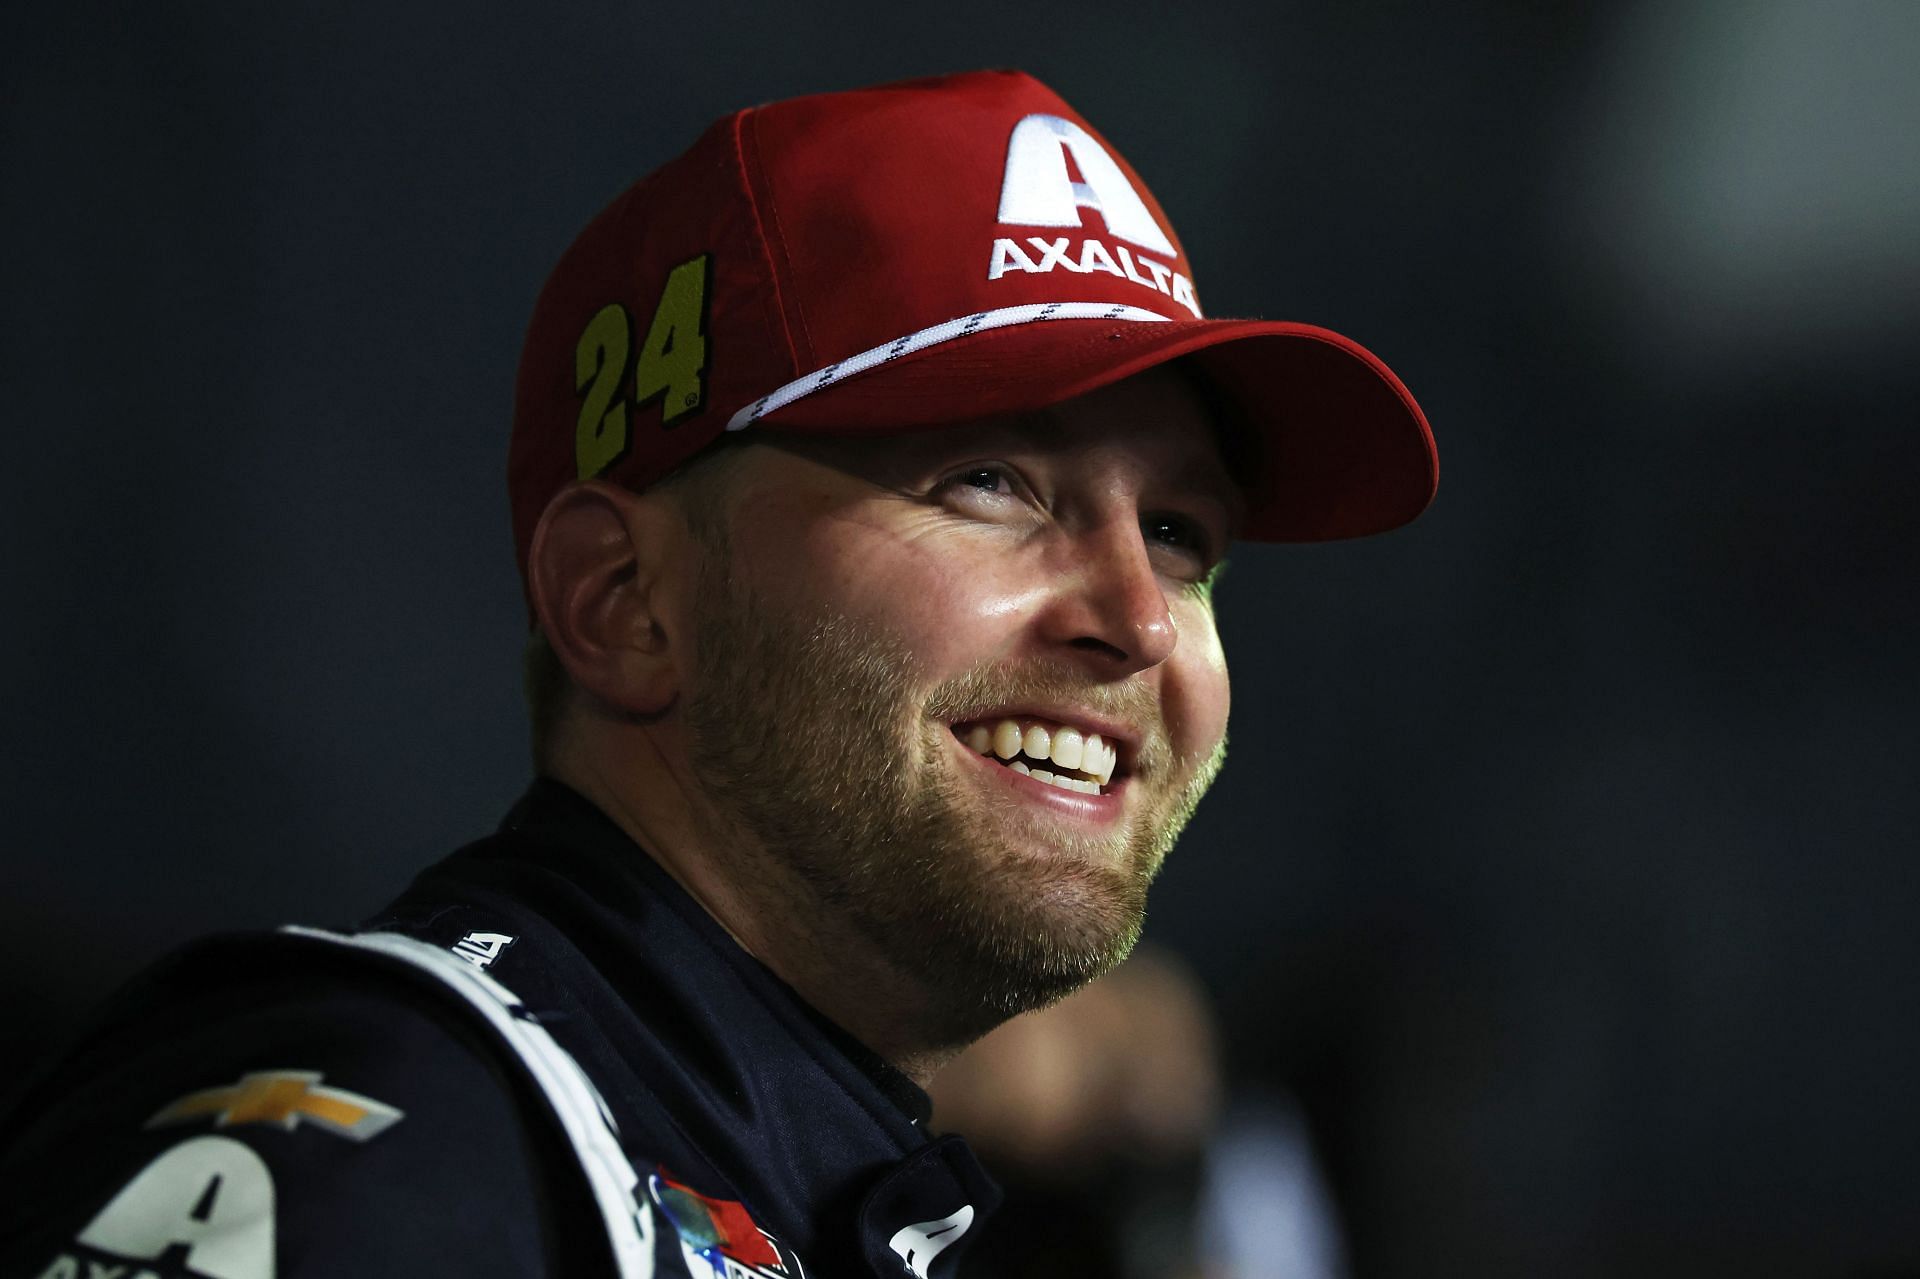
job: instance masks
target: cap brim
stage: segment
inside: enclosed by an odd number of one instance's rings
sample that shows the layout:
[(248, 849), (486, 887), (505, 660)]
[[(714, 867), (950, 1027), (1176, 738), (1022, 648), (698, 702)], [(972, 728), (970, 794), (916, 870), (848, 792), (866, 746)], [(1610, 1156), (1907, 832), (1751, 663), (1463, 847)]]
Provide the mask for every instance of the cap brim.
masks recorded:
[(1308, 542), (1362, 536), (1396, 528), (1414, 519), (1430, 503), (1438, 482), (1437, 454), (1429, 426), (1413, 397), (1386, 365), (1362, 346), (1334, 332), (1307, 325), (1255, 320), (1196, 320), (1122, 324), (1088, 319), (1023, 324), (974, 333), (862, 372), (768, 413), (755, 424), (770, 430), (896, 431), (929, 428), (990, 416), (1042, 409), (1182, 356), (1213, 387), (1248, 449), (1243, 464), (1249, 514), (1240, 536), (1258, 541)]

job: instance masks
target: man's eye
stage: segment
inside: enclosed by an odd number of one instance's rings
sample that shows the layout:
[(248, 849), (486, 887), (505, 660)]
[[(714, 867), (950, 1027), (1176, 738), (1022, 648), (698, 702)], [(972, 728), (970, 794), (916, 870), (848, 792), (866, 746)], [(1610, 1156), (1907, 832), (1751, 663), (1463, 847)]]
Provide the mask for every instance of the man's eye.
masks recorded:
[(1142, 530), (1145, 537), (1151, 543), (1180, 550), (1204, 559), (1209, 556), (1211, 539), (1197, 521), (1184, 516), (1160, 513), (1142, 517)]
[(1012, 492), (1012, 483), (1005, 471), (992, 467), (980, 467), (965, 471), (953, 477), (951, 482), (987, 492)]
[(1016, 497), (1027, 492), (1016, 473), (1002, 464), (980, 464), (962, 468), (950, 473), (939, 482), (936, 491), (969, 502), (984, 497)]

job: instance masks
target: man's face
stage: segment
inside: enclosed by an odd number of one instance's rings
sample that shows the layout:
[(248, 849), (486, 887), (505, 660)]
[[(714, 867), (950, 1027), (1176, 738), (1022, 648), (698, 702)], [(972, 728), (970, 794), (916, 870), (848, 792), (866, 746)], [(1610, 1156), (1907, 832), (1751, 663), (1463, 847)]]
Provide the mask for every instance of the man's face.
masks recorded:
[(685, 700), (694, 773), (721, 823), (797, 875), (825, 909), (927, 985), (960, 1038), (1064, 994), (1123, 959), (1139, 933), (1147, 886), (1223, 759), (1229, 683), (1206, 586), (1234, 526), (1237, 498), (1200, 402), (1178, 373), (1157, 368), (1039, 415), (886, 438), (777, 437), (737, 461), (724, 530), (710, 550), (695, 609), (695, 662)]

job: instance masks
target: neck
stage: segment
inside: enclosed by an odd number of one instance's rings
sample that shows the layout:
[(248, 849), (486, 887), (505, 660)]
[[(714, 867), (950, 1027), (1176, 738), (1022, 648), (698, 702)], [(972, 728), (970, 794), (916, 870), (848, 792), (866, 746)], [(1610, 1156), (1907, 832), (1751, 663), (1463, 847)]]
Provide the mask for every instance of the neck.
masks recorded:
[[(628, 728), (627, 747), (645, 743), (645, 750), (621, 752), (561, 747), (545, 770), (590, 800), (644, 850), (749, 953), (819, 1011), (924, 1090), (938, 1071), (964, 1048), (973, 1035), (948, 1033), (933, 1013), (939, 1002), (922, 983), (899, 970), (769, 849), (693, 797), (697, 794), (647, 734)], [(606, 765), (613, 758), (625, 761), (617, 770)]]

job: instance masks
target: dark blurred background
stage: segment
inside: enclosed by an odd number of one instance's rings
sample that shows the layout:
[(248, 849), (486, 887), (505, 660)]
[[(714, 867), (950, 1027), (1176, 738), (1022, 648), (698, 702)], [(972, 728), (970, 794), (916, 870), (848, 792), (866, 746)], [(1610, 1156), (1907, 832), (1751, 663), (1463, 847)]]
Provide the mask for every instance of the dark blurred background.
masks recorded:
[(0, 22), (0, 530), (4, 1071), (17, 1073), (116, 981), (188, 936), (216, 928), (357, 918), (447, 848), (491, 827), (526, 777), (517, 666), (522, 629), (502, 481), (512, 379), (522, 327), (543, 274), (590, 213), (728, 109), (780, 96), (981, 65), (1022, 65), (1056, 87), (1134, 161), (1181, 229), (1208, 313), (1311, 320), (1356, 336), (1387, 359), (1421, 398), (1442, 446), (1441, 496), (1415, 527), (1361, 544), (1241, 550), (1220, 595), (1237, 690), (1232, 763), (1158, 888), (1148, 935), (1186, 958), (1219, 1004), (1231, 1087), (1297, 1098), (1339, 1208), (1355, 1276), (1913, 1274), (1920, 1248), (1920, 935), (1915, 932), (1916, 478), (1920, 478), (1920, 4), (1321, 4), (867, 6), (342, 4), (10, 4)]

